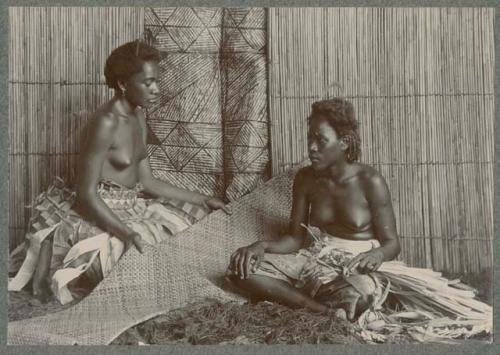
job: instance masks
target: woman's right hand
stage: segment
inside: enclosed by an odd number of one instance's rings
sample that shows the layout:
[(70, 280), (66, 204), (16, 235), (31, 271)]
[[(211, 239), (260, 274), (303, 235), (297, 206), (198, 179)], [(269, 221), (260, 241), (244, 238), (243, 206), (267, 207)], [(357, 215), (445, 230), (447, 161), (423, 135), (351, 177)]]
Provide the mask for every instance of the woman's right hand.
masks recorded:
[(133, 244), (138, 251), (142, 254), (144, 251), (145, 247), (147, 244), (142, 238), (140, 234), (138, 233), (134, 233), (128, 238), (130, 238), (129, 242)]
[(231, 255), (230, 268), (234, 275), (238, 276), (242, 279), (247, 279), (251, 273), (256, 271), (264, 256), (265, 250), (263, 245), (261, 242), (257, 242), (248, 246), (239, 248)]

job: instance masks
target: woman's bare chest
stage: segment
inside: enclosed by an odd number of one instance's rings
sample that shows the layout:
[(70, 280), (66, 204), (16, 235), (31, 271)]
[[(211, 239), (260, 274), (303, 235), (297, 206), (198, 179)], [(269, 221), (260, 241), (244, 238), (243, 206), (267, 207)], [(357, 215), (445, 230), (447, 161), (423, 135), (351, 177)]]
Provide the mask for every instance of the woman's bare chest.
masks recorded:
[(113, 142), (108, 153), (108, 160), (114, 167), (120, 170), (135, 164), (146, 157), (146, 148), (142, 139), (141, 128), (137, 123), (131, 122), (133, 123), (124, 123), (119, 125), (115, 131)]
[(310, 208), (310, 219), (313, 224), (320, 226), (335, 224), (352, 227), (354, 229), (366, 228), (364, 227), (371, 222), (371, 216), (367, 200), (361, 187), (356, 182), (348, 184), (336, 185), (331, 183), (319, 184), (311, 188), (308, 196)]

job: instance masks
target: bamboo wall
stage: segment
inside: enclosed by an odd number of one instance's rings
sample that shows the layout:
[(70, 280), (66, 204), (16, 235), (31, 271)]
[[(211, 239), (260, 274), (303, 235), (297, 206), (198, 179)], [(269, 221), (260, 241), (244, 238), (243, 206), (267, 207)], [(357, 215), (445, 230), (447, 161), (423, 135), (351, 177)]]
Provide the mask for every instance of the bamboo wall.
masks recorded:
[(10, 29), (9, 50), (9, 119), (10, 151), (9, 155), (10, 171), (10, 205), (9, 231), (11, 248), (23, 241), (29, 212), (25, 207), (30, 204), (34, 197), (47, 188), (55, 176), (60, 176), (67, 180), (73, 180), (72, 171), (78, 151), (81, 128), (86, 119), (85, 112), (90, 112), (111, 97), (112, 93), (105, 85), (103, 72), (105, 60), (113, 48), (128, 41), (137, 39), (142, 35), (144, 17), (142, 8), (116, 7), (112, 8), (30, 7), (10, 7), (9, 12)]
[[(313, 101), (334, 96), (348, 97), (355, 105), (361, 127), (362, 161), (374, 165), (386, 178), (391, 191), (403, 247), (402, 257), (412, 265), (459, 272), (477, 271), (491, 266), (491, 242), (493, 234), (493, 75), (494, 61), (493, 32), (494, 10), (483, 8), (428, 9), (312, 8), (271, 8), (268, 17), (269, 99), (272, 169), (275, 174), (295, 165), (306, 156), (306, 117)], [(103, 67), (105, 59), (113, 47), (142, 35), (144, 15), (142, 8), (26, 8), (9, 8), (10, 31), (9, 67), (10, 173), (10, 246), (14, 246), (23, 240), (29, 211), (24, 207), (58, 175), (70, 181), (78, 150), (80, 129), (86, 118), (84, 113), (92, 111), (113, 94), (104, 86)]]
[(269, 97), (271, 136), (271, 158), (274, 175), (295, 165), (306, 157), (307, 118), (312, 101), (341, 95), (353, 102), (359, 119), (362, 144), (362, 161), (376, 167), (387, 180), (391, 192), (403, 249), (401, 257), (413, 266), (432, 267), (450, 272), (480, 271), (492, 265), (493, 210), (494, 86), (494, 9), (480, 8), (309, 8), (271, 8), (269, 12)]

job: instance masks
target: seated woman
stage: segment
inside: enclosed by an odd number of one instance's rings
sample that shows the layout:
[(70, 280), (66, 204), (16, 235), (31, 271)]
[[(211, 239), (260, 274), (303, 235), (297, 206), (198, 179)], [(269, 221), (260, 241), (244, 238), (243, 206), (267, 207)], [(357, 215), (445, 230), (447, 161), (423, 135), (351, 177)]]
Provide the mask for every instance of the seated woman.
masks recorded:
[[(73, 298), (89, 292), (102, 278), (108, 274), (129, 245), (134, 245), (141, 254), (147, 244), (154, 244), (187, 227), (204, 214), (205, 210), (222, 209), (230, 213), (219, 199), (182, 189), (153, 177), (146, 152), (147, 129), (143, 109), (158, 101), (160, 94), (158, 80), (160, 55), (156, 49), (139, 41), (124, 44), (115, 49), (107, 59), (105, 67), (106, 84), (115, 90), (115, 96), (96, 110), (89, 121), (87, 139), (81, 150), (79, 172), (75, 193), (63, 187), (53, 186), (39, 197), (35, 203), (27, 237), (29, 247), (24, 263), (14, 279), (9, 282), (9, 290), (20, 290), (33, 278), (32, 289), (35, 296), (45, 302), (50, 295), (50, 288), (61, 303), (70, 302)], [(192, 204), (190, 210), (180, 208), (182, 201)]]
[(336, 315), (352, 320), (369, 309), (373, 311), (380, 310), (382, 304), (387, 308), (424, 311), (437, 317), (444, 316), (473, 320), (481, 319), (491, 326), (491, 307), (473, 299), (473, 292), (449, 287), (447, 281), (431, 270), (406, 267), (402, 262), (393, 261), (401, 251), (390, 194), (384, 178), (373, 168), (356, 162), (360, 153), (360, 141), (353, 106), (347, 101), (337, 98), (313, 103), (309, 121), (308, 146), (311, 165), (301, 169), (294, 178), (290, 233), (277, 240), (260, 241), (238, 249), (232, 254), (228, 271), (228, 280), (253, 298), (271, 300), (293, 307), (306, 307), (317, 312), (324, 312), (333, 308)]

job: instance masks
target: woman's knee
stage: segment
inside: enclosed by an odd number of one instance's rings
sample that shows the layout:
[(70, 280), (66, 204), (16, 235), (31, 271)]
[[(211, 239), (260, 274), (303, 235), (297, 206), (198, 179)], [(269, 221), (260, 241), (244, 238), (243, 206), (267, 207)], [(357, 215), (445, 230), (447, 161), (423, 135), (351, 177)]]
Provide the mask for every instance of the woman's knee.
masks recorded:
[(248, 278), (242, 278), (238, 275), (228, 275), (227, 277), (229, 281), (239, 287), (245, 288), (252, 287), (252, 284), (253, 286), (255, 282), (255, 278), (253, 275), (249, 275)]

